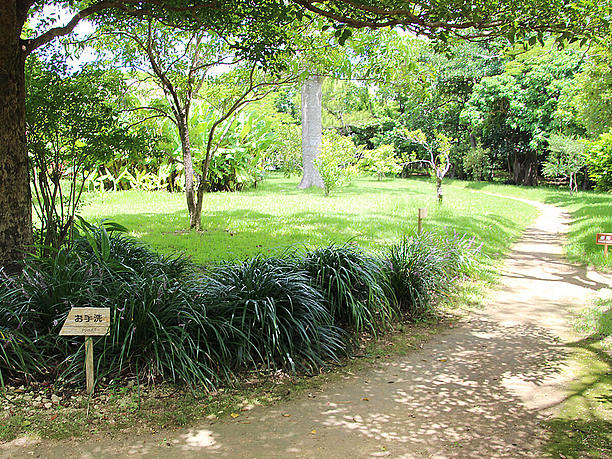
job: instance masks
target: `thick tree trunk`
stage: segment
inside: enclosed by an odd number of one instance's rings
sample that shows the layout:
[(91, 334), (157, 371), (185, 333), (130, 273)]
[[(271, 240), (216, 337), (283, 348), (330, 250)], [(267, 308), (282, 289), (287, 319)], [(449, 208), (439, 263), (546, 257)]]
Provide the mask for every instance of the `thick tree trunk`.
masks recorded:
[(512, 166), (513, 181), (516, 185), (534, 186), (537, 185), (537, 154), (533, 153), (529, 153), (521, 160), (516, 156)]
[(22, 259), (25, 252), (33, 244), (32, 229), (32, 209), (26, 140), (25, 101), (25, 79), (24, 70), (25, 54), (21, 47), (20, 38), (22, 24), (19, 18), (15, 0), (3, 0), (0, 4), (0, 265), (10, 270), (16, 267), (15, 263)]
[(323, 188), (323, 182), (318, 171), (314, 165), (314, 161), (320, 151), (322, 132), (321, 110), (323, 77), (311, 76), (302, 84), (301, 92), (302, 134), (302, 151), (303, 177), (298, 187), (302, 189), (308, 188), (312, 186)]
[(200, 216), (197, 211), (196, 204), (196, 199), (193, 163), (190, 146), (190, 139), (188, 127), (187, 115), (183, 116), (180, 116), (178, 120), (178, 127), (183, 156), (183, 161), (185, 177), (185, 193), (190, 222), (190, 228), (199, 228), (200, 224)]

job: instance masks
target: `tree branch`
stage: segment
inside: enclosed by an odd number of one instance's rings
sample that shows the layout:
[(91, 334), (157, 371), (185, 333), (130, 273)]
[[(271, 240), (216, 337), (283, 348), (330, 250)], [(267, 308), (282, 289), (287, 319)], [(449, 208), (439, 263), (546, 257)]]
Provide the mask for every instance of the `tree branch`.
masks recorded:
[(22, 45), (26, 55), (30, 54), (34, 50), (58, 37), (71, 33), (81, 20), (87, 17), (104, 10), (115, 7), (119, 7), (122, 5), (116, 1), (103, 1), (77, 12), (65, 26), (53, 28), (35, 38), (23, 40)]

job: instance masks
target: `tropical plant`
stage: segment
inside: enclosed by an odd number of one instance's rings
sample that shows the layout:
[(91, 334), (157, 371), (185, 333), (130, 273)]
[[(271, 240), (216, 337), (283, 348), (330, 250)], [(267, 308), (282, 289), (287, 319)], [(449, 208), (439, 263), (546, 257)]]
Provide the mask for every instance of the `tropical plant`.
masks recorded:
[(323, 136), (321, 144), (321, 151), (314, 161), (314, 164), (320, 175), (324, 185), (325, 196), (329, 195), (331, 191), (338, 187), (349, 183), (355, 172), (354, 164), (356, 160), (356, 156), (358, 151), (350, 137), (343, 136), (335, 132), (329, 132)]
[(254, 112), (242, 112), (239, 116), (228, 122), (223, 128), (223, 137), (218, 139), (210, 164), (208, 173), (209, 191), (233, 191), (242, 189), (247, 186), (254, 185), (262, 179), (266, 159), (271, 151), (280, 143), (272, 129), (270, 121), (258, 115)]
[(396, 300), (396, 306), (399, 312), (415, 320), (432, 313), (433, 309), (432, 301), (436, 294), (443, 292), (448, 287), (445, 269), (446, 264), (442, 252), (431, 233), (421, 233), (423, 234), (403, 238), (401, 242), (390, 247), (384, 257), (383, 270), (394, 293)]
[(394, 148), (392, 145), (385, 144), (380, 146), (373, 150), (364, 150), (358, 164), (359, 169), (365, 172), (376, 174), (379, 181), (387, 174), (399, 174), (402, 169), (399, 158), (396, 156)]
[(353, 245), (347, 243), (340, 246), (333, 245), (304, 251), (299, 258), (300, 265), (308, 272), (317, 288), (324, 294), (330, 312), (339, 326), (353, 328), (357, 331), (367, 330), (374, 331), (388, 323), (392, 316), (389, 299), (390, 290), (386, 289), (380, 266), (379, 261)]
[(28, 148), (31, 160), (34, 193), (36, 198), (32, 203), (40, 225), (38, 242), (44, 254), (62, 246), (70, 237), (80, 199), (89, 171), (118, 154), (141, 148), (144, 143), (127, 132), (127, 128), (120, 122), (119, 113), (123, 91), (122, 81), (116, 73), (96, 70), (86, 70), (70, 75), (62, 64), (45, 64), (33, 57), (28, 62), (27, 68), (28, 90), (26, 94), (26, 103), (28, 134)]
[(63, 248), (52, 258), (33, 257), (27, 260), (20, 275), (11, 277), (4, 275), (0, 278), (0, 312), (3, 342), (0, 353), (0, 371), (8, 378), (44, 378), (69, 383), (82, 379), (84, 347), (79, 338), (57, 336), (69, 308), (79, 306), (110, 307), (112, 327), (109, 335), (95, 340), (95, 364), (99, 378), (113, 378), (138, 372), (144, 380), (163, 379), (180, 383), (214, 385), (229, 375), (220, 336), (237, 333), (225, 320), (209, 315), (199, 297), (202, 282), (192, 276), (190, 264), (182, 258), (160, 256), (135, 241), (118, 233), (121, 227), (108, 222), (97, 228), (82, 222), (79, 236), (72, 249)]
[(217, 316), (224, 317), (239, 334), (230, 336), (224, 341), (232, 357), (231, 368), (261, 368), (282, 369), (294, 372), (316, 370), (331, 360), (336, 360), (345, 353), (344, 337), (342, 331), (333, 325), (333, 318), (325, 304), (324, 296), (311, 285), (311, 280), (307, 273), (298, 268), (291, 260), (279, 258), (264, 258), (259, 256), (242, 262), (222, 265), (211, 272), (211, 279), (202, 293), (207, 309)]

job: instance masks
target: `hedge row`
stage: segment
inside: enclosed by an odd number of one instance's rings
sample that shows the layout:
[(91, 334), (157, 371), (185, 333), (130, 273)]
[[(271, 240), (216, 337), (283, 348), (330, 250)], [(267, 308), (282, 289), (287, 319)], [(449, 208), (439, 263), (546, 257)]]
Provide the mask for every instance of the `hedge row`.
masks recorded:
[(124, 378), (138, 373), (141, 380), (166, 380), (181, 384), (215, 386), (229, 382), (245, 370), (278, 369), (293, 372), (312, 372), (351, 353), (355, 338), (362, 332), (374, 333), (386, 327), (400, 315), (416, 320), (431, 312), (434, 298), (449, 289), (456, 277), (472, 274), (480, 252), (471, 239), (459, 236), (426, 234), (404, 238), (397, 244), (374, 256), (350, 244), (292, 251), (279, 257), (256, 257), (211, 268), (203, 274), (185, 258), (163, 256), (117, 231), (117, 226), (89, 227), (70, 249), (62, 249), (54, 258), (28, 258), (20, 275), (9, 276), (0, 272), (0, 382), (34, 379), (69, 384), (81, 381), (83, 370), (83, 338), (57, 335), (71, 307), (111, 307), (111, 329), (109, 335), (94, 340), (97, 378)]

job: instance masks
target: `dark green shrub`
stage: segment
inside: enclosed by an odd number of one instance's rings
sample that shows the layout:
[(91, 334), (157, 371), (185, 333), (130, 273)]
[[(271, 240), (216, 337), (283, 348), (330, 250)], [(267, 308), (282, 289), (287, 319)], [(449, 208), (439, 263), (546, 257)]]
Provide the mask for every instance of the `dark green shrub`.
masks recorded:
[(383, 272), (389, 284), (395, 295), (396, 306), (398, 310), (413, 319), (418, 319), (433, 312), (433, 302), (436, 296), (449, 291), (454, 285), (457, 278), (474, 274), (479, 267), (480, 247), (475, 244), (475, 239), (454, 233), (442, 236), (431, 233), (426, 233), (403, 238), (401, 242), (389, 248), (384, 256), (383, 267)]
[(300, 263), (312, 278), (315, 285), (319, 288), (326, 298), (329, 309), (336, 323), (344, 328), (351, 327), (358, 331), (365, 329), (375, 331), (390, 321), (392, 315), (389, 299), (390, 290), (385, 288), (380, 263), (374, 258), (368, 255), (358, 248), (348, 243), (341, 246), (332, 245), (305, 251), (301, 256)]
[(396, 306), (398, 310), (413, 319), (418, 319), (432, 311), (432, 299), (434, 295), (445, 290), (447, 278), (445, 269), (446, 261), (438, 245), (430, 232), (418, 236), (404, 237), (400, 243), (392, 246), (388, 249), (383, 266), (383, 270), (394, 293), (396, 300)]
[(342, 331), (334, 326), (332, 317), (325, 306), (323, 297), (319, 291), (311, 286), (309, 276), (288, 259), (256, 257), (240, 263), (223, 265), (212, 271), (210, 280), (203, 292), (203, 301), (210, 313), (227, 319), (233, 327), (242, 334), (225, 342), (233, 358), (232, 368), (253, 367), (278, 368), (293, 371), (310, 371), (320, 367), (330, 360), (337, 360), (344, 352), (345, 345), (343, 341)]
[(0, 317), (3, 336), (0, 357), (0, 372), (11, 377), (74, 381), (82, 379), (83, 339), (79, 337), (59, 337), (58, 333), (70, 308), (80, 306), (111, 307), (111, 335), (94, 339), (95, 364), (98, 376), (117, 377), (133, 374), (138, 369), (142, 376), (192, 384), (198, 383), (215, 384), (229, 375), (225, 368), (220, 368), (228, 359), (218, 337), (237, 334), (228, 322), (207, 315), (205, 307), (198, 300), (199, 280), (189, 273), (188, 263), (183, 259), (163, 258), (134, 241), (119, 234), (108, 233), (105, 228), (95, 228), (83, 239), (77, 241), (71, 250), (62, 249), (52, 258), (32, 258), (27, 260), (20, 276), (0, 278)]

